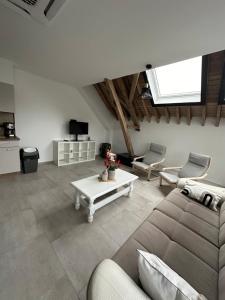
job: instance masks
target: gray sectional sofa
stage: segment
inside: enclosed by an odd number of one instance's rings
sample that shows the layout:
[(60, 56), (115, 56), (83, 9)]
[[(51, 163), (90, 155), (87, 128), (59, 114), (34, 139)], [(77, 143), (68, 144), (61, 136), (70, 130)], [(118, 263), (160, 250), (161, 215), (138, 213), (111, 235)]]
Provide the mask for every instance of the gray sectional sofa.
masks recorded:
[(200, 293), (204, 295), (209, 300), (225, 300), (225, 202), (218, 213), (214, 212), (181, 194), (179, 190), (175, 189), (159, 204), (144, 222), (119, 250), (112, 259), (140, 286), (137, 265), (138, 261), (136, 248), (153, 253), (159, 257), (190, 284)]

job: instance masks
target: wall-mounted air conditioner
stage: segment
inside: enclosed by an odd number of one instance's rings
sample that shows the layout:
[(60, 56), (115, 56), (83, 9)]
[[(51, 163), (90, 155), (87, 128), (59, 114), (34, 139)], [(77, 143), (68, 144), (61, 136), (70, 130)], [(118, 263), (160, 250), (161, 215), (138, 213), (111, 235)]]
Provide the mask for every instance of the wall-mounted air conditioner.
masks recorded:
[(52, 19), (57, 14), (59, 10), (65, 2), (67, 0), (0, 0), (0, 4), (1, 3), (19, 13), (26, 16), (29, 16), (34, 19), (42, 23), (46, 23)]

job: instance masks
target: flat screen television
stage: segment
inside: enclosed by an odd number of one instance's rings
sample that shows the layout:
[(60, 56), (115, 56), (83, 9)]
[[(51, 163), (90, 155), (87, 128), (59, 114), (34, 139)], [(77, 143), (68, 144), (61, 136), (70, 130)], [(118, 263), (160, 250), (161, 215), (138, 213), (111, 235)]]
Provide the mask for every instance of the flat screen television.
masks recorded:
[(79, 135), (83, 135), (88, 134), (88, 123), (86, 122), (79, 122), (75, 120), (70, 120), (69, 125), (69, 134), (71, 134), (75, 135), (77, 141), (77, 136)]

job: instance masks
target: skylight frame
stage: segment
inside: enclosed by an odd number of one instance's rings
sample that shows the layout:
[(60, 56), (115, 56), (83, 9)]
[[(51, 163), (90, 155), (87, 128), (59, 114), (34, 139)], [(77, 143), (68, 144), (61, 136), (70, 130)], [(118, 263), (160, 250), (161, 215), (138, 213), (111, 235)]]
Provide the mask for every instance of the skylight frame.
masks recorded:
[[(204, 105), (206, 101), (207, 90), (208, 60), (208, 55), (202, 56), (202, 57), (201, 83), (200, 100), (201, 101), (193, 101), (193, 97), (198, 97), (199, 99), (199, 92), (197, 93), (190, 93), (174, 94), (173, 96), (169, 96), (159, 95), (158, 90), (159, 92), (159, 88), (157, 85), (157, 75), (153, 73), (155, 73), (154, 68), (150, 74), (150, 76), (154, 76), (154, 78), (150, 79), (146, 72), (144, 72), (144, 78), (145, 82), (149, 84), (149, 87), (151, 91), (152, 96), (154, 96), (149, 100), (151, 101), (151, 105), (155, 107), (166, 106), (177, 106), (200, 105)], [(163, 103), (156, 103), (155, 104), (154, 99), (160, 99), (158, 98), (168, 100)], [(177, 97), (178, 101), (174, 101)], [(183, 100), (185, 99), (186, 100), (182, 102), (182, 98)], [(224, 89), (225, 91), (225, 87), (224, 85)], [(225, 105), (225, 101), (224, 99), (224, 103)], [(225, 97), (225, 92), (224, 95)]]

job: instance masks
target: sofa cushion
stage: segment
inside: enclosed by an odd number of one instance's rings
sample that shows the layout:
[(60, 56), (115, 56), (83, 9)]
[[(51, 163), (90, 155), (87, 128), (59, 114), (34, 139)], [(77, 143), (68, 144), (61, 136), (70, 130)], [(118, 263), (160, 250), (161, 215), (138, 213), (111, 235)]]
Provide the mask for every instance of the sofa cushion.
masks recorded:
[(220, 271), (224, 266), (225, 268), (225, 244), (221, 246), (219, 252), (219, 267)]
[(219, 214), (206, 208), (192, 199), (190, 199), (181, 193), (179, 189), (175, 189), (168, 195), (162, 203), (165, 201), (171, 202), (172, 203), (182, 210), (190, 213), (195, 216), (216, 227), (219, 228)]
[(225, 245), (225, 223), (221, 226), (219, 234), (219, 244), (220, 248), (224, 243)]
[(218, 299), (220, 300), (224, 300), (225, 298), (225, 283), (224, 285), (225, 281), (225, 267), (224, 267), (220, 270), (219, 274), (218, 287), (218, 297), (219, 295)]
[(122, 300), (126, 299), (135, 300), (137, 299), (142, 300), (150, 300), (150, 298), (145, 294), (143, 290), (138, 287), (135, 283), (116, 263), (109, 259), (105, 259), (98, 265), (93, 274), (89, 282), (88, 289), (88, 300)]
[(157, 299), (162, 300), (166, 299), (175, 300), (199, 300), (200, 296), (198, 292), (173, 270), (159, 258), (155, 255), (144, 251), (138, 250), (139, 255), (138, 260), (138, 265), (139, 277), (144, 290), (152, 299)]
[(219, 242), (219, 232), (218, 228), (212, 225), (205, 221), (201, 218), (199, 218), (189, 212), (190, 211), (187, 212), (178, 207), (174, 204), (168, 201), (163, 201), (154, 209), (162, 212), (168, 216), (179, 222), (191, 230), (200, 235), (215, 245), (218, 246)]
[(138, 229), (118, 251), (114, 256), (113, 259), (116, 262), (131, 276), (131, 278), (138, 282), (138, 269), (137, 265), (138, 257), (136, 249), (138, 249), (150, 252), (154, 254), (161, 258), (163, 257), (167, 248), (169, 244), (170, 240), (167, 235), (162, 232), (157, 228), (153, 225), (146, 221), (138, 228)]
[(225, 202), (224, 202), (221, 207), (220, 212), (220, 226), (222, 226), (225, 222)]
[(209, 300), (213, 300), (217, 299), (217, 295), (218, 273), (205, 263), (186, 249), (175, 242), (171, 242), (162, 261), (166, 263), (174, 270), (183, 278), (194, 288), (201, 294), (202, 294)]
[(159, 211), (155, 210), (148, 219), (149, 222), (154, 225), (167, 235), (173, 241), (174, 241), (182, 246), (195, 255), (210, 266), (215, 270), (218, 271), (218, 259), (219, 251), (217, 247), (202, 237), (183, 225)]

